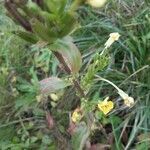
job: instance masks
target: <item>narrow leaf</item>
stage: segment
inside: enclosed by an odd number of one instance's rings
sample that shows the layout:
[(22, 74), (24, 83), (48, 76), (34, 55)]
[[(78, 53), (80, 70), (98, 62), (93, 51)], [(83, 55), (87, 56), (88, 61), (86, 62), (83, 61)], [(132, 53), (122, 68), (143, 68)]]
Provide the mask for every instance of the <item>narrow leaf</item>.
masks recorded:
[(61, 28), (60, 37), (66, 36), (67, 35), (73, 31), (73, 29), (74, 29), (78, 26), (77, 19), (76, 17), (75, 19), (75, 14), (72, 14), (68, 12), (66, 12), (62, 15), (61, 20), (62, 25)]
[(25, 40), (26, 41), (34, 44), (38, 42), (38, 39), (33, 33), (29, 32), (19, 31), (14, 31), (13, 33), (18, 36)]
[(55, 34), (56, 33), (52, 33), (54, 32), (49, 29), (42, 23), (38, 20), (37, 19), (33, 19), (31, 23), (32, 24), (32, 28), (34, 32), (35, 33), (43, 40), (51, 43), (52, 42), (56, 39)]

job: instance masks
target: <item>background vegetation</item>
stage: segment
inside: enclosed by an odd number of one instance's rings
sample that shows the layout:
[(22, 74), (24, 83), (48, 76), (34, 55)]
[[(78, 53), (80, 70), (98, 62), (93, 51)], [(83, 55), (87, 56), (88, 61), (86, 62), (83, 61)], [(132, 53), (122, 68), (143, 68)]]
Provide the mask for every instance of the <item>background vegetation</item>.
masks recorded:
[[(113, 45), (110, 50), (111, 57), (111, 61), (107, 68), (99, 73), (98, 74), (112, 81), (122, 89), (134, 97), (136, 103), (134, 107), (130, 109), (120, 107), (112, 112), (113, 116), (101, 120), (101, 129), (95, 129), (91, 135), (91, 143), (98, 149), (109, 146), (109, 144), (113, 145), (112, 149), (138, 149), (136, 150), (150, 149), (150, 119), (149, 115), (150, 111), (150, 30), (150, 4), (149, 0), (109, 0), (103, 8), (99, 9), (94, 9), (89, 6), (81, 6), (78, 11), (79, 15), (78, 18), (80, 25), (73, 34), (74, 42), (80, 50), (83, 56), (84, 64), (81, 70), (81, 74), (84, 74), (92, 57), (97, 51), (102, 49), (105, 42), (111, 32), (119, 32), (121, 36), (120, 40)], [(48, 129), (45, 117), (45, 111), (42, 105), (37, 103), (39, 92), (36, 85), (37, 81), (50, 76), (64, 76), (58, 62), (47, 47), (43, 47), (40, 43), (32, 45), (13, 34), (12, 31), (20, 28), (6, 16), (6, 10), (4, 9), (3, 0), (0, 4), (0, 149), (5, 150), (9, 149), (13, 150), (30, 149), (57, 149), (56, 146), (63, 143), (63, 137), (57, 133), (56, 137), (59, 137), (59, 141), (55, 140), (53, 132)], [(116, 91), (106, 83), (97, 81), (90, 90), (89, 95), (92, 101), (98, 97), (102, 99), (108, 95), (109, 95), (112, 100), (116, 95)], [(59, 93), (60, 98), (63, 103), (60, 104), (60, 108), (72, 107), (72, 111), (74, 106), (66, 105), (66, 98), (73, 101), (78, 99), (74, 93), (74, 89), (70, 88), (67, 88), (64, 93)], [(59, 128), (64, 135), (68, 133), (64, 132), (68, 122), (65, 111), (63, 115), (60, 111), (60, 114), (55, 114), (59, 121)], [(113, 136), (112, 140), (108, 145), (106, 136), (110, 137)], [(50, 100), (49, 108), (55, 103)], [(117, 105), (121, 104), (119, 97), (117, 100)], [(60, 149), (66, 149), (61, 147)]]

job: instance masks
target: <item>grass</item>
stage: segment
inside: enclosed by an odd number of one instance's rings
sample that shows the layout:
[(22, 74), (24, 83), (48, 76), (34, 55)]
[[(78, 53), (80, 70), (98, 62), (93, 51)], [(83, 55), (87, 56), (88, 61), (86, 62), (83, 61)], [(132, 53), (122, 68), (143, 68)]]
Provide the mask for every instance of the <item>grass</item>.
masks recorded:
[[(150, 2), (141, 0), (129, 0), (121, 1), (117, 0), (113, 1), (110, 0), (103, 9), (93, 9), (90, 7), (82, 7), (78, 10), (80, 15), (81, 27), (78, 28), (74, 34), (75, 42), (80, 49), (84, 59), (85, 66), (87, 65), (95, 51), (101, 51), (106, 40), (110, 32), (119, 32), (121, 36), (120, 40), (114, 44), (110, 50), (111, 58), (111, 62), (107, 69), (98, 74), (112, 81), (117, 85), (135, 98), (136, 104), (132, 109), (121, 108), (114, 112), (116, 119), (104, 120), (104, 129), (110, 122), (114, 139), (114, 148), (119, 150), (124, 149), (126, 150), (134, 148), (141, 150), (150, 148), (149, 141), (150, 140), (149, 133), (150, 120), (149, 116), (150, 110), (150, 52), (150, 9), (149, 11)], [(10, 19), (5, 16), (3, 6), (0, 10), (0, 62), (1, 66), (0, 71), (0, 127), (7, 132), (7, 135), (0, 130), (0, 145), (2, 145), (2, 149), (20, 149), (24, 148), (29, 149), (42, 147), (46, 149), (56, 149), (55, 145), (52, 141), (53, 138), (50, 136), (45, 126), (44, 113), (43, 108), (37, 105), (36, 100), (37, 92), (35, 82), (39, 79), (53, 75), (62, 74), (60, 70), (57, 69), (58, 63), (47, 49), (40, 48), (36, 46), (29, 46), (29, 44), (12, 34), (11, 31), (18, 28)], [(108, 94), (113, 100), (116, 96), (114, 89), (104, 82), (97, 82), (92, 88), (89, 94), (92, 100), (96, 97), (104, 98)], [(87, 67), (80, 71), (83, 75)], [(100, 141), (96, 139), (97, 143), (102, 142), (105, 138)], [(69, 90), (70, 94), (69, 96), (74, 98)], [(62, 122), (67, 118), (63, 119), (59, 121)], [(65, 130), (64, 129), (61, 125), (61, 130)], [(116, 101), (120, 101), (118, 97)], [(126, 139), (122, 139), (126, 136), (127, 135)], [(115, 123), (118, 121), (119, 125)], [(8, 148), (6, 145), (7, 142)]]
[[(103, 41), (108, 33), (116, 31), (122, 35), (121, 40), (111, 49), (112, 55), (111, 53), (113, 63), (109, 67), (109, 68), (103, 75), (118, 85), (125, 90), (136, 99), (136, 105), (133, 110), (135, 111), (129, 110), (131, 113), (126, 116), (121, 116), (128, 120), (121, 124), (121, 126), (118, 130), (124, 130), (128, 128), (133, 126), (130, 132), (128, 141), (124, 149), (129, 149), (133, 146), (133, 142), (139, 149), (144, 147), (141, 146), (147, 145), (144, 148), (148, 148), (149, 139), (148, 141), (144, 140), (136, 143), (138, 135), (143, 134), (147, 134), (149, 130), (148, 128), (149, 124), (148, 119), (149, 118), (148, 113), (150, 110), (149, 104), (150, 84), (149, 85), (150, 80), (149, 76), (150, 72), (150, 62), (149, 58), (150, 54), (149, 49), (149, 24), (150, 26), (149, 18), (150, 12), (146, 5), (150, 5), (149, 2), (143, 1), (140, 3), (140, 1), (125, 1), (121, 2), (116, 5), (116, 1), (109, 3), (106, 7), (104, 11), (92, 10), (83, 8), (83, 12), (88, 16), (83, 23), (84, 24), (83, 29), (87, 27), (87, 31), (85, 35), (89, 41), (85, 42), (84, 45), (88, 45), (92, 40), (94, 41), (92, 45), (86, 52), (90, 51), (94, 48), (92, 46), (98, 47), (102, 45)], [(107, 93), (111, 93), (112, 89), (109, 88), (111, 87), (104, 84), (103, 83), (103, 87), (99, 82), (97, 86), (96, 84), (96, 89), (99, 88), (101, 96), (106, 94), (100, 89), (106, 89)], [(97, 92), (94, 87), (92, 91)], [(119, 144), (116, 149), (120, 149)], [(81, 41), (81, 47), (82, 45), (82, 39)], [(128, 122), (126, 126), (124, 125)], [(140, 6), (137, 4), (141, 4)]]

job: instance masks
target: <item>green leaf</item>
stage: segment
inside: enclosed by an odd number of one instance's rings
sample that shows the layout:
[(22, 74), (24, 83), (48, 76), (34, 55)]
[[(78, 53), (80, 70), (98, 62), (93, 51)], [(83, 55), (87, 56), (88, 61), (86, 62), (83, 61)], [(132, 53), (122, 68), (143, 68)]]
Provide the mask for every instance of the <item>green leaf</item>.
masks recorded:
[(34, 44), (38, 42), (38, 38), (32, 33), (30, 32), (18, 31), (14, 31), (13, 33), (26, 41)]
[(60, 37), (61, 37), (68, 35), (72, 30), (73, 32), (73, 28), (74, 30), (78, 25), (76, 17), (75, 19), (75, 14), (72, 14), (68, 12), (65, 12), (62, 16), (60, 22), (61, 20), (61, 28)]
[(30, 138), (32, 144), (33, 143), (37, 143), (35, 142), (39, 139), (37, 137), (33, 136)]
[(71, 142), (72, 142), (72, 146), (73, 150), (83, 150), (84, 147), (87, 140), (87, 138), (88, 138), (90, 133), (88, 128), (85, 123), (83, 123), (79, 125), (76, 129), (75, 133), (73, 134)]
[(61, 4), (61, 1), (63, 0), (44, 0), (44, 3), (50, 13), (51, 12), (57, 14), (60, 8)]
[[(150, 146), (148, 143), (149, 142), (142, 142), (144, 143), (140, 143), (136, 145), (136, 150), (149, 150)], [(148, 140), (147, 139), (147, 141), (148, 141)]]
[(28, 0), (28, 2), (24, 8), (22, 8), (26, 11), (27, 15), (31, 16), (32, 15), (37, 14), (37, 11), (38, 13), (41, 9), (36, 3), (31, 1), (32, 0)]
[(50, 28), (54, 28), (56, 25), (56, 23), (58, 19), (56, 15), (52, 14), (49, 13), (44, 11), (40, 11), (39, 14), (41, 18), (41, 19), (45, 21), (47, 27), (48, 26)]
[(67, 82), (56, 77), (49, 77), (51, 78), (47, 78), (41, 81), (40, 80), (40, 85), (41, 93), (43, 94), (47, 94), (56, 92), (56, 91), (64, 88), (70, 85), (69, 82)]
[(29, 107), (29, 105), (30, 107), (32, 103), (36, 101), (35, 96), (35, 95), (28, 93), (26, 94), (24, 94), (24, 95), (17, 98), (15, 102), (15, 109), (20, 109), (18, 108), (24, 109)]
[(38, 36), (43, 40), (48, 42), (51, 43), (55, 40), (56, 40), (56, 38), (55, 34), (52, 30), (47, 27), (42, 23), (38, 20), (37, 19), (33, 19), (31, 23), (33, 31), (35, 31), (33, 32), (37, 34), (37, 36)]
[(113, 126), (116, 127), (123, 121), (120, 117), (113, 115), (111, 115), (109, 119), (110, 121), (111, 123), (112, 121)]
[(49, 136), (45, 135), (44, 135), (42, 139), (42, 143), (46, 144), (47, 145), (51, 144), (52, 142), (52, 140)]
[(59, 8), (59, 12), (60, 14), (63, 13), (67, 4), (67, 0), (61, 0), (61, 4)]
[(31, 18), (35, 18), (39, 20), (41, 21), (39, 22), (45, 22), (49, 28), (53, 27), (50, 25), (53, 25), (54, 26), (57, 20), (57, 16), (54, 14), (50, 13), (46, 11), (43, 11), (37, 4), (33, 3), (33, 6), (35, 7), (28, 6), (24, 7), (23, 10), (27, 15), (27, 16)]
[[(18, 84), (16, 86), (18, 90), (25, 93), (29, 93), (36, 94), (37, 93), (39, 89), (38, 84), (36, 84), (37, 82), (36, 80), (35, 82), (33, 78), (32, 80), (32, 83), (29, 82), (22, 78), (17, 78)], [(33, 84), (33, 80), (34, 81), (34, 82), (35, 84)]]
[(67, 37), (62, 40), (57, 40), (57, 42), (51, 46), (51, 48), (52, 50), (57, 52), (61, 54), (64, 59), (64, 60), (69, 68), (70, 68), (71, 72), (71, 73), (76, 74), (74, 73), (78, 73), (78, 71), (79, 71), (82, 64), (82, 60), (81, 55), (78, 49), (74, 43), (73, 42), (71, 38)]

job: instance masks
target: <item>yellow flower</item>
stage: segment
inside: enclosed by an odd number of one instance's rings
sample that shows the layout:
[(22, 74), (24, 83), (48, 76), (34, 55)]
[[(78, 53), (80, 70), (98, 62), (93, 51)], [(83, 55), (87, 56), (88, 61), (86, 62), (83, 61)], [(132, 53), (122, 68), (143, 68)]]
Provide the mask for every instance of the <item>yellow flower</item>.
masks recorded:
[(72, 114), (71, 118), (73, 122), (77, 122), (81, 120), (82, 117), (79, 109), (77, 108)]
[(114, 32), (116, 33), (112, 33), (108, 36), (111, 36), (109, 38), (104, 45), (105, 45), (105, 48), (109, 48), (113, 43), (119, 39), (120, 35), (118, 32)]
[(87, 3), (93, 7), (98, 8), (102, 7), (106, 2), (108, 0), (87, 0)]
[(112, 101), (108, 101), (109, 97), (106, 97), (104, 101), (103, 101), (98, 104), (98, 108), (106, 115), (114, 108), (114, 103)]
[(124, 104), (129, 107), (133, 106), (134, 102), (134, 98), (131, 97), (119, 88), (113, 83), (112, 82), (108, 80), (98, 76), (99, 79), (106, 82), (110, 84), (117, 89), (118, 93), (122, 98), (124, 100)]

